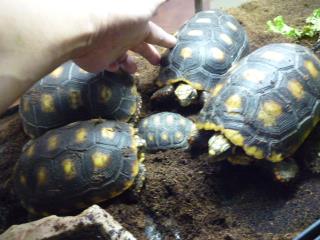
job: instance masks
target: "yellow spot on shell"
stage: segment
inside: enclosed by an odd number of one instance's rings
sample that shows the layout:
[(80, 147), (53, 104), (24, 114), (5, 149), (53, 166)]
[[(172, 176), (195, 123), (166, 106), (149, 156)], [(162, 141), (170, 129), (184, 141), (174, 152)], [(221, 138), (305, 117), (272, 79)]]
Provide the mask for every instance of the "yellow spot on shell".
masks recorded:
[(244, 70), (243, 76), (245, 80), (251, 81), (257, 83), (261, 82), (264, 78), (265, 80), (265, 73), (259, 70), (255, 69), (249, 69), (245, 71)]
[(272, 51), (268, 51), (264, 52), (261, 56), (266, 59), (273, 61), (275, 61), (279, 62), (283, 60), (284, 59), (284, 55), (278, 52)]
[(54, 136), (50, 136), (48, 139), (47, 143), (47, 147), (48, 151), (52, 151), (56, 149), (58, 146), (59, 140), (58, 135), (52, 135)]
[(54, 99), (52, 95), (48, 94), (42, 94), (41, 97), (41, 108), (43, 112), (54, 112), (55, 110)]
[(68, 100), (69, 104), (72, 109), (77, 109), (78, 107), (82, 105), (81, 94), (79, 90), (71, 90), (68, 95)]
[(91, 157), (95, 170), (96, 169), (106, 168), (108, 164), (110, 161), (110, 156), (107, 154), (102, 152), (98, 152), (98, 151), (94, 153)]
[(154, 135), (150, 133), (148, 135), (148, 140), (151, 142), (155, 141), (154, 140)]
[(139, 162), (143, 162), (145, 159), (145, 153), (141, 152), (140, 151), (138, 158)]
[(168, 124), (173, 124), (174, 122), (174, 117), (172, 115), (168, 115), (166, 118), (167, 125)]
[(227, 22), (227, 25), (231, 30), (236, 31), (238, 30), (237, 26), (230, 22)]
[(180, 53), (180, 56), (185, 59), (193, 57), (192, 56), (192, 49), (187, 47), (185, 48), (183, 48)]
[(28, 112), (30, 109), (30, 104), (28, 99), (23, 99), (22, 107), (24, 112)]
[(214, 88), (212, 92), (212, 96), (214, 96), (214, 97), (218, 95), (222, 89), (223, 88), (223, 84), (222, 83), (218, 83), (220, 84), (217, 84)]
[(231, 141), (231, 142), (237, 146), (243, 146), (244, 144), (244, 142), (245, 138), (241, 135), (239, 131), (234, 130), (230, 129), (224, 129), (222, 130), (227, 139)]
[(134, 181), (132, 180), (134, 179), (130, 179), (130, 180), (124, 182), (123, 187), (123, 191), (131, 187), (132, 186)]
[(163, 132), (161, 135), (161, 139), (164, 141), (168, 141), (169, 138), (167, 133)]
[(271, 156), (267, 158), (271, 161), (274, 162), (279, 162), (283, 160), (283, 157), (281, 153), (272, 152)]
[(251, 146), (245, 145), (243, 148), (247, 155), (255, 157), (257, 159), (262, 159), (264, 158), (264, 154), (262, 150), (256, 146)]
[(99, 98), (100, 102), (104, 103), (104, 104), (108, 102), (112, 95), (111, 89), (105, 85), (101, 85), (99, 91)]
[(258, 114), (258, 120), (262, 121), (265, 127), (269, 127), (274, 126), (279, 116), (281, 116), (283, 112), (282, 108), (280, 104), (272, 100), (271, 100), (264, 102)]
[(135, 102), (137, 101), (133, 102), (131, 106), (129, 111), (130, 115), (134, 115), (136, 113), (137, 109), (137, 102)]
[(132, 166), (132, 176), (134, 177), (138, 175), (139, 171), (140, 162), (138, 161), (134, 161), (133, 165)]
[(192, 30), (187, 33), (189, 36), (202, 36), (203, 35), (203, 31), (199, 30)]
[(44, 167), (40, 167), (37, 172), (37, 181), (38, 185), (44, 185), (46, 183), (47, 179), (47, 169)]
[(148, 124), (148, 120), (146, 119), (144, 119), (142, 124), (143, 128), (146, 128)]
[(236, 94), (237, 95), (233, 95), (228, 98), (225, 103), (225, 106), (228, 112), (232, 112), (232, 111), (240, 109), (242, 105), (242, 100), (240, 96)]
[(159, 126), (161, 122), (160, 121), (160, 116), (155, 116), (153, 119), (154, 124), (157, 126)]
[(55, 70), (50, 73), (50, 76), (54, 78), (59, 78), (60, 77), (62, 73), (64, 68), (61, 66), (55, 69)]
[(305, 67), (308, 71), (312, 77), (312, 78), (316, 79), (317, 78), (319, 74), (318, 70), (315, 66), (313, 62), (310, 60), (306, 61), (305, 61), (304, 65)]
[(233, 43), (232, 39), (226, 34), (222, 33), (221, 32), (220, 37), (227, 45), (232, 45)]
[(32, 144), (31, 147), (30, 145), (26, 151), (26, 154), (29, 158), (33, 156), (35, 151), (35, 144)]
[(304, 90), (302, 85), (299, 81), (295, 80), (291, 80), (293, 81), (289, 81), (288, 86), (288, 88), (291, 93), (296, 99), (301, 100), (303, 98), (304, 94)]
[(25, 176), (24, 175), (20, 175), (20, 183), (25, 186), (27, 184), (27, 180)]
[(182, 117), (179, 121), (179, 122), (181, 126), (185, 126), (186, 124), (186, 120), (183, 118)]
[(88, 132), (87, 131), (85, 128), (81, 128), (77, 130), (75, 135), (76, 141), (76, 143), (82, 143), (86, 140)]
[(219, 61), (223, 61), (225, 58), (225, 53), (220, 49), (216, 47), (213, 47), (211, 50), (213, 58)]
[(76, 176), (76, 172), (75, 163), (70, 159), (66, 159), (62, 161), (62, 165), (65, 176), (66, 179), (69, 180), (75, 177)]
[(195, 21), (198, 23), (211, 23), (211, 19), (209, 18), (200, 18)]
[(103, 138), (112, 139), (115, 137), (115, 130), (112, 128), (107, 128), (105, 127), (101, 129), (101, 134)]
[(204, 88), (204, 87), (201, 83), (188, 81), (188, 84), (194, 88), (194, 89), (199, 90), (203, 90)]
[(134, 96), (139, 96), (139, 94), (135, 85), (133, 85), (131, 89), (131, 94)]
[(125, 189), (120, 190), (122, 191), (115, 191), (111, 192), (110, 197), (113, 198), (121, 194)]
[(199, 122), (197, 123), (196, 124), (197, 129), (204, 130), (211, 130), (218, 131), (222, 129), (223, 128), (215, 124), (210, 122), (200, 123)]
[(184, 136), (182, 132), (178, 131), (174, 133), (176, 134), (174, 135), (177, 142), (178, 141), (179, 142), (183, 140)]

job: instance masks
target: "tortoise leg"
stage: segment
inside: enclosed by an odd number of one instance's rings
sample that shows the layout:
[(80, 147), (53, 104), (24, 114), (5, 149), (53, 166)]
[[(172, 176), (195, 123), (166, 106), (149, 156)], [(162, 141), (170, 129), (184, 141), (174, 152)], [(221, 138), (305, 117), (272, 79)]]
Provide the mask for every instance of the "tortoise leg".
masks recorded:
[(272, 172), (274, 176), (274, 177), (277, 181), (282, 182), (284, 183), (289, 182), (297, 176), (299, 169), (299, 168), (295, 160), (291, 158), (287, 159), (286, 159), (278, 163), (273, 163), (272, 166)]
[(133, 189), (132, 190), (133, 195), (136, 197), (138, 197), (144, 184), (146, 173), (146, 169), (144, 164), (142, 163), (140, 163), (139, 170), (139, 172), (135, 180)]
[(231, 148), (231, 144), (229, 142), (223, 135), (219, 134), (215, 134), (209, 139), (208, 143), (209, 151), (208, 151), (210, 156), (216, 157), (226, 152)]
[(153, 95), (149, 98), (153, 101), (158, 101), (165, 100), (170, 97), (174, 94), (174, 88), (175, 90), (174, 86), (170, 85), (169, 85), (167, 86), (166, 86), (160, 89), (153, 93)]

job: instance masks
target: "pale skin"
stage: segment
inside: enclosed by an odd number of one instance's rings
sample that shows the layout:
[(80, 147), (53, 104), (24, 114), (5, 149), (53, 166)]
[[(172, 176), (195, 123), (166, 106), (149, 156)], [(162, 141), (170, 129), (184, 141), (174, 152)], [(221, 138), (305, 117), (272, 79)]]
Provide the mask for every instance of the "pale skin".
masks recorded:
[(134, 73), (137, 69), (136, 65), (133, 60), (128, 54), (128, 49), (143, 56), (152, 64), (159, 64), (160, 55), (152, 44), (170, 48), (175, 45), (176, 39), (158, 26), (149, 20), (158, 8), (165, 0), (56, 0), (0, 0), (0, 27), (1, 31), (0, 38), (0, 114), (4, 112), (11, 104), (38, 80), (66, 61), (72, 59), (81, 67), (88, 71), (95, 72), (103, 70), (116, 71), (120, 68), (130, 73)]

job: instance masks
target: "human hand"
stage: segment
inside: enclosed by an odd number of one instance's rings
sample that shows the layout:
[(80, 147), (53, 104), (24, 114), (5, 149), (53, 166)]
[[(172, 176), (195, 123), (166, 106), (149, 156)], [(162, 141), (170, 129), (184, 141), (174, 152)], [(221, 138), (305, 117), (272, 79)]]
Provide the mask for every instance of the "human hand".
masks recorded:
[(166, 47), (173, 47), (176, 39), (148, 20), (165, 0), (67, 0), (13, 0), (0, 0), (0, 27), (1, 31), (0, 44), (0, 113), (4, 112), (17, 98), (37, 81), (60, 65), (68, 60), (73, 59), (82, 67), (89, 71), (99, 71), (105, 69), (113, 71), (121, 68), (131, 73), (136, 70), (136, 66), (132, 59), (126, 53), (130, 49), (140, 54), (156, 65), (160, 59), (159, 54), (151, 44), (156, 44)]
[(99, 71), (105, 69), (111, 71), (116, 71), (120, 68), (130, 73), (136, 72), (136, 65), (130, 55), (128, 55), (128, 50), (138, 53), (147, 59), (151, 63), (155, 65), (159, 64), (160, 60), (160, 55), (152, 43), (164, 47), (173, 47), (176, 42), (176, 38), (167, 33), (157, 25), (150, 21), (150, 19), (157, 9), (165, 0), (121, 0), (115, 1), (98, 0), (89, 3), (94, 7), (90, 10), (93, 28), (86, 45), (75, 53), (75, 62), (83, 68), (89, 71)]

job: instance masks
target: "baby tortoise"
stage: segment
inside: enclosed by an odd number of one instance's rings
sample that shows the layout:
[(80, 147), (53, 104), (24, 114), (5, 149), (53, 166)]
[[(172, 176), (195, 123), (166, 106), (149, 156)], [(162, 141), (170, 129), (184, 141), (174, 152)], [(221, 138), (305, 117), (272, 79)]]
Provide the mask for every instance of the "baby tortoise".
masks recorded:
[(107, 200), (119, 195), (134, 185), (137, 191), (142, 187), (145, 168), (141, 162), (144, 156), (139, 147), (144, 145), (145, 141), (139, 138), (136, 130), (128, 123), (106, 120), (91, 120), (77, 122), (47, 132), (43, 135), (27, 144), (16, 166), (13, 177), (16, 194), (20, 197), (23, 205), (32, 213), (63, 213), (71, 209), (82, 209), (92, 204)]
[[(154, 93), (151, 98), (156, 101), (161, 99), (174, 93), (181, 106), (187, 106), (197, 101), (198, 96), (198, 92), (208, 91), (214, 87), (220, 79), (224, 78), (229, 68), (243, 56), (247, 54), (249, 49), (248, 37), (244, 29), (234, 17), (220, 10), (213, 10), (200, 12), (195, 15), (187, 22), (182, 27), (177, 35), (178, 42), (175, 47), (162, 58), (161, 68), (159, 77), (156, 83), (159, 87), (163, 87)], [(201, 96), (199, 100), (205, 100), (205, 96)]]
[[(201, 130), (212, 130), (218, 132), (209, 141), (209, 154), (216, 157), (233, 146), (239, 146), (246, 155), (256, 159), (266, 159), (272, 162), (288, 165), (288, 162), (283, 163), (283, 160), (293, 155), (308, 136), (320, 119), (320, 61), (310, 50), (302, 46), (294, 44), (270, 44), (255, 51), (240, 61), (238, 65), (232, 69), (228, 78), (216, 85), (212, 92), (210, 98), (202, 109), (196, 126)], [(277, 174), (279, 179), (285, 181), (285, 176), (293, 176), (294, 174), (282, 172)], [(295, 167), (281, 167), (277, 165), (279, 172), (297, 168)], [(240, 156), (228, 157), (232, 161)], [(240, 157), (236, 162), (243, 162)]]
[(190, 120), (186, 118), (179, 114), (170, 112), (161, 112), (149, 116), (140, 121), (138, 125), (139, 136), (146, 141), (146, 149), (150, 151), (162, 150), (171, 149), (179, 149), (177, 148), (186, 149), (189, 147), (189, 139), (193, 136), (197, 134), (197, 130), (195, 124)]
[(22, 119), (25, 132), (32, 138), (36, 137), (51, 129), (65, 125), (71, 122), (99, 117), (109, 119), (114, 119), (124, 121), (136, 120), (136, 118), (139, 114), (141, 103), (141, 99), (130, 75), (123, 73), (118, 73), (102, 72), (98, 74), (87, 73), (72, 62), (67, 62), (56, 69), (38, 82), (21, 97), (20, 110), (20, 115)]

